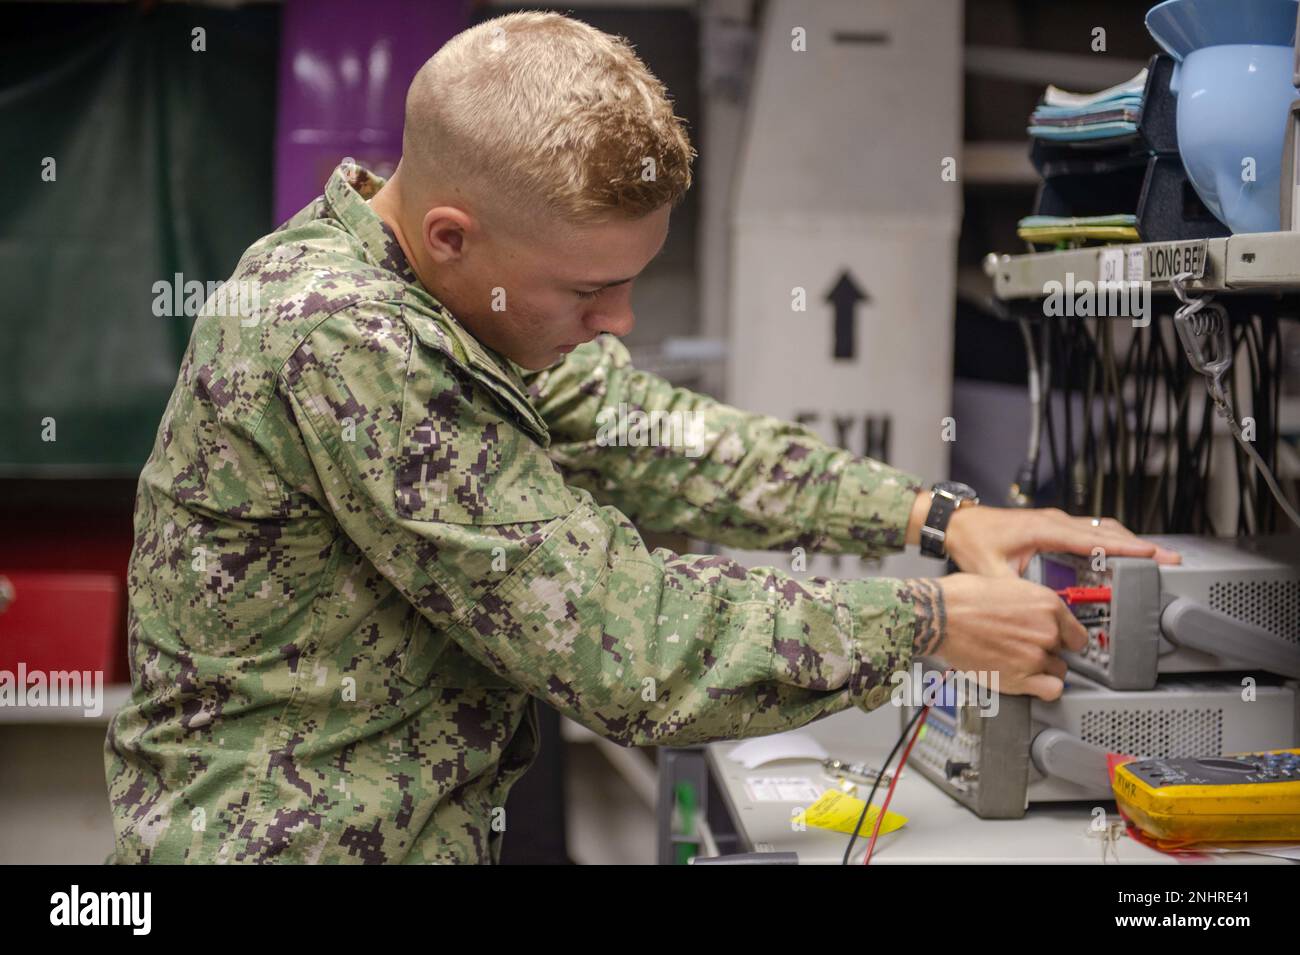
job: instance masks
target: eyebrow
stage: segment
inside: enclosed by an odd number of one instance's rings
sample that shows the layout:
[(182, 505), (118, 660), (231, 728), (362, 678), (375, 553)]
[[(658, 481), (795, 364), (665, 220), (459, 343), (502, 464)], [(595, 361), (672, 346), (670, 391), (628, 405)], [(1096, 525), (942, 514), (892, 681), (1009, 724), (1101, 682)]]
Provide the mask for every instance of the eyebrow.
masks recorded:
[(574, 285), (583, 286), (594, 285), (595, 287), (591, 291), (599, 290), (631, 282), (634, 279), (631, 277), (604, 283), (588, 280), (578, 280), (572, 283)]

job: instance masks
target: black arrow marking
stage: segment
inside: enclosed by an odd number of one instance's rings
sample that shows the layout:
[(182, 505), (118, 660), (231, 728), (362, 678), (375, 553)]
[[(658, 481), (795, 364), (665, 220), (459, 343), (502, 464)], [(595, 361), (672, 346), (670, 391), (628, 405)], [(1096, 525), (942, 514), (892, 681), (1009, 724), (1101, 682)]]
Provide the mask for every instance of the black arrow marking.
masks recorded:
[(834, 307), (834, 336), (833, 359), (853, 359), (855, 355), (855, 310), (858, 302), (869, 303), (871, 300), (868, 294), (858, 286), (848, 271), (844, 270), (824, 299)]

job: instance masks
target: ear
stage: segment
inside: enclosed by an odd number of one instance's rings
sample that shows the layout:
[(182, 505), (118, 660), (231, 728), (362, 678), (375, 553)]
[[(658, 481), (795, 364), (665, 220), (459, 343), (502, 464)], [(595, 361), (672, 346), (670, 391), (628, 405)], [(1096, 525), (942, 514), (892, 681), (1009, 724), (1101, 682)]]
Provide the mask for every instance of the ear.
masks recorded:
[(423, 218), (421, 235), (425, 250), (435, 262), (444, 263), (458, 260), (464, 255), (466, 240), (476, 232), (476, 222), (464, 210), (449, 206), (438, 206), (428, 210)]

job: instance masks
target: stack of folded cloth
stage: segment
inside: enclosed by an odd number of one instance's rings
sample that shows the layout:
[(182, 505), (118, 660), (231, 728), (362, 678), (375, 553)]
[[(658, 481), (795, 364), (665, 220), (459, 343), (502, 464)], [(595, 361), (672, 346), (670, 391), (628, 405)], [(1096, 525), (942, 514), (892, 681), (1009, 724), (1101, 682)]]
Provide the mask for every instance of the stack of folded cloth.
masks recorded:
[(1048, 87), (1039, 105), (1030, 116), (1028, 132), (1031, 137), (1054, 142), (1091, 142), (1129, 136), (1136, 133), (1142, 110), (1142, 103), (1147, 71), (1143, 69), (1129, 81), (1093, 94), (1080, 94), (1068, 92), (1053, 86)]
[(1021, 219), (1018, 223), (1017, 233), (1020, 238), (1035, 244), (1081, 244), (1088, 241), (1137, 241), (1139, 236), (1136, 226), (1136, 216), (1129, 214), (1117, 214), (1106, 216), (1080, 217), (1031, 216)]

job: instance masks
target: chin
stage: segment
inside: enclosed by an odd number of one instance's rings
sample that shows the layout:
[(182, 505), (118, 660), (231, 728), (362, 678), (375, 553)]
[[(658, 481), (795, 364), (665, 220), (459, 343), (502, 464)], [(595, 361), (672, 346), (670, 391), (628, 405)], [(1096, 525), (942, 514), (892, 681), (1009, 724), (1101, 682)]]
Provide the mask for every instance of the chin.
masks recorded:
[(521, 368), (528, 371), (539, 371), (557, 364), (566, 356), (550, 354), (545, 356), (526, 356), (510, 359)]

